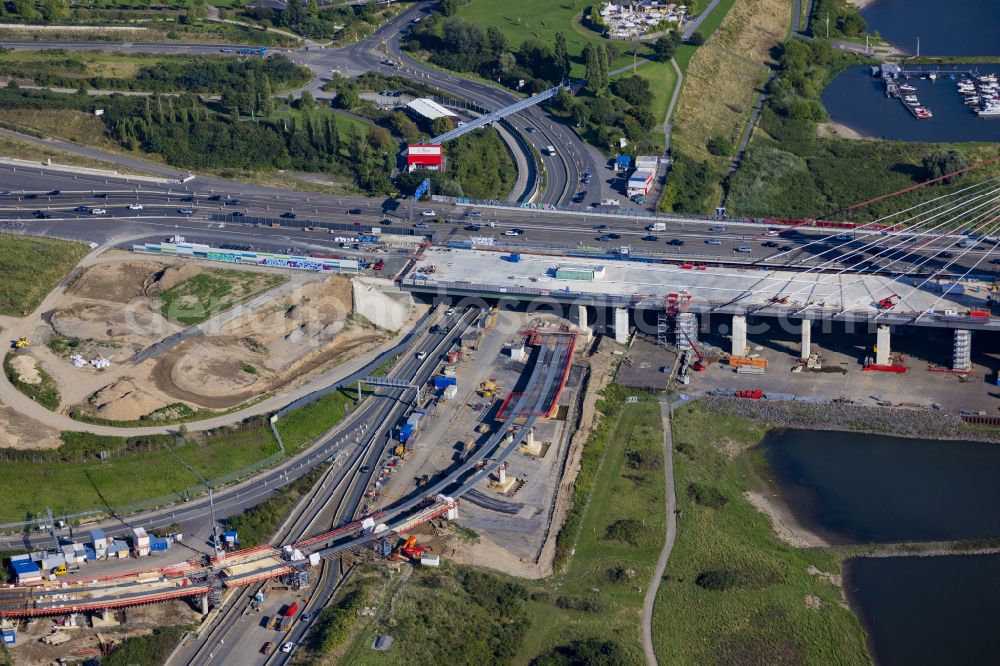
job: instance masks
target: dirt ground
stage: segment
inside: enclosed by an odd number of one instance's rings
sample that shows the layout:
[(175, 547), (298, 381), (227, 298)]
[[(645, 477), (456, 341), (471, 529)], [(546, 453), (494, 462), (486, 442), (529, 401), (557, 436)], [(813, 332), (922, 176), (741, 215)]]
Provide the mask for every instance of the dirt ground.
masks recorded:
[(27, 449), (48, 449), (58, 447), (61, 443), (58, 430), (49, 428), (38, 422), (5, 405), (0, 402), (0, 448)]
[[(187, 602), (179, 601), (130, 608), (112, 614), (109, 622), (105, 624), (100, 622), (95, 628), (84, 615), (75, 615), (78, 627), (59, 627), (52, 618), (40, 618), (17, 624), (18, 644), (12, 651), (19, 666), (47, 666), (61, 659), (74, 663), (100, 655), (100, 639), (107, 643), (117, 644), (128, 637), (147, 635), (157, 626), (172, 626), (195, 622), (199, 617)], [(41, 642), (41, 638), (57, 631), (72, 636), (71, 640), (59, 645), (53, 646)]]
[(824, 547), (832, 545), (819, 535), (807, 529), (798, 522), (783, 501), (777, 496), (754, 491), (744, 493), (744, 497), (760, 512), (769, 518), (775, 535), (784, 542), (796, 548), (803, 548)]
[[(76, 297), (120, 303), (128, 303), (135, 299), (145, 295), (150, 282), (157, 274), (171, 268), (170, 264), (153, 261), (123, 260), (94, 265), (86, 270), (69, 289), (67, 293)], [(187, 264), (192, 267), (186, 271), (196, 270), (190, 277), (204, 271), (194, 264)], [(107, 253), (108, 258), (114, 258), (116, 253)]]
[(384, 334), (351, 318), (353, 305), (350, 279), (332, 276), (323, 282), (304, 285), (286, 298), (236, 319), (222, 327), (218, 335), (204, 336), (183, 343), (156, 361), (150, 373), (152, 383), (158, 391), (176, 400), (189, 401), (208, 408), (227, 408), (261, 394), (308, 378), (310, 374), (342, 359), (367, 351), (384, 340)]

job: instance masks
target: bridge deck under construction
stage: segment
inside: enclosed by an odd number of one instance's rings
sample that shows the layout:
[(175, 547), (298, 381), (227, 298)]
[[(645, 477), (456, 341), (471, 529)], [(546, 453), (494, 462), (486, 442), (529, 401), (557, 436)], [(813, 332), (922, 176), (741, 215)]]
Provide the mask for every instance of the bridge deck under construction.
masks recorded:
[[(579, 332), (563, 327), (537, 327), (528, 332), (528, 344), (538, 348), (531, 375), (524, 391), (508, 393), (497, 414), (498, 420), (522, 419), (531, 416), (547, 418), (553, 416), (558, 407), (558, 402), (567, 380)], [(549, 370), (554, 367), (557, 369), (556, 381), (552, 381)]]

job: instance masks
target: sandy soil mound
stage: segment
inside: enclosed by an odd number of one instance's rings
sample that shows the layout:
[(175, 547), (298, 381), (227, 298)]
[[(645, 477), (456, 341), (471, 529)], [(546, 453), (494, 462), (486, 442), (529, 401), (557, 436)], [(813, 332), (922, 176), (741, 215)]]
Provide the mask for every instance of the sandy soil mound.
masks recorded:
[(144, 290), (145, 295), (154, 296), (160, 294), (179, 284), (206, 272), (202, 267), (192, 263), (184, 263), (177, 266), (170, 266), (150, 277), (145, 281)]
[(36, 385), (41, 383), (41, 377), (38, 370), (36, 358), (23, 354), (18, 354), (11, 361), (11, 366), (17, 374), (20, 381), (26, 384)]
[(0, 448), (29, 449), (48, 449), (58, 447), (61, 443), (58, 430), (45, 426), (40, 422), (29, 418), (0, 402)]
[(73, 338), (97, 340), (144, 347), (177, 331), (179, 327), (171, 323), (158, 313), (151, 311), (145, 303), (134, 303), (127, 307), (104, 305), (80, 305), (57, 311), (51, 316), (51, 323), (54, 330), (62, 336)]
[(128, 379), (123, 379), (115, 383), (107, 386), (94, 394), (90, 400), (94, 415), (104, 419), (128, 421), (137, 419), (155, 410), (165, 406), (165, 403), (146, 392), (138, 388)]
[(308, 374), (331, 362), (343, 360), (366, 350), (383, 339), (385, 335), (352, 322), (352, 287), (349, 279), (334, 275), (321, 283), (308, 284), (288, 296), (226, 324), (217, 336), (196, 338), (184, 343), (159, 361), (152, 374), (157, 388), (171, 397), (213, 408), (227, 407), (294, 381), (304, 380)]
[(146, 284), (158, 274), (169, 268), (167, 264), (150, 261), (126, 261), (100, 264), (88, 268), (70, 288), (69, 293), (81, 297), (122, 303), (126, 303), (143, 295)]

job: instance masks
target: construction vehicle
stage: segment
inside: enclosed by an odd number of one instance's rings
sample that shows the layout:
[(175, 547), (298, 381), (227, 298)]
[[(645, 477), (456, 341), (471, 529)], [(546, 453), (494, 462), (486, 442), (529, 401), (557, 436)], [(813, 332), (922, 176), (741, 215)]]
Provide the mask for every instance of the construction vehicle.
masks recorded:
[(402, 442), (393, 449), (393, 455), (400, 457), (404, 456), (405, 450), (405, 446)]
[(481, 423), (476, 429), (476, 433), (484, 434), (490, 430), (490, 426), (486, 423)]
[(30, 345), (30, 341), (24, 336), (20, 336), (13, 344), (13, 347), (16, 349), (26, 348)]
[(896, 293), (889, 296), (878, 301), (877, 305), (878, 309), (883, 310), (887, 310), (892, 309), (896, 305), (896, 301), (893, 299), (898, 299), (899, 297)]
[(430, 477), (426, 474), (416, 478), (416, 487), (422, 487), (426, 485), (430, 482)]
[(377, 259), (372, 266), (373, 271), (380, 271), (384, 269), (384, 261), (381, 259)]
[(416, 540), (416, 536), (410, 536), (403, 545), (399, 547), (392, 557), (392, 559), (400, 560), (405, 559), (412, 561), (418, 561), (423, 554), (428, 550), (428, 547), (417, 544)]
[(489, 379), (489, 380), (482, 382), (479, 386), (478, 392), (484, 399), (491, 400), (497, 397), (502, 389), (502, 387), (493, 379)]

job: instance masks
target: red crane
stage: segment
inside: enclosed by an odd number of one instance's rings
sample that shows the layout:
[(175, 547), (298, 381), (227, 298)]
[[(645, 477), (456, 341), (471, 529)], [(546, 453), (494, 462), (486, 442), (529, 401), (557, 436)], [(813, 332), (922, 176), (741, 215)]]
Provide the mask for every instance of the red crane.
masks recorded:
[(893, 308), (897, 303), (892, 299), (898, 299), (899, 297), (896, 293), (889, 296), (878, 301), (877, 306), (880, 310), (888, 310)]
[(694, 370), (700, 372), (705, 370), (704, 358), (684, 329), (680, 325), (678, 318), (679, 313), (687, 312), (691, 299), (691, 295), (685, 293), (681, 294), (671, 293), (666, 296), (664, 304), (666, 313), (674, 318), (675, 329), (680, 330), (689, 345), (694, 352), (698, 360), (691, 366)]

